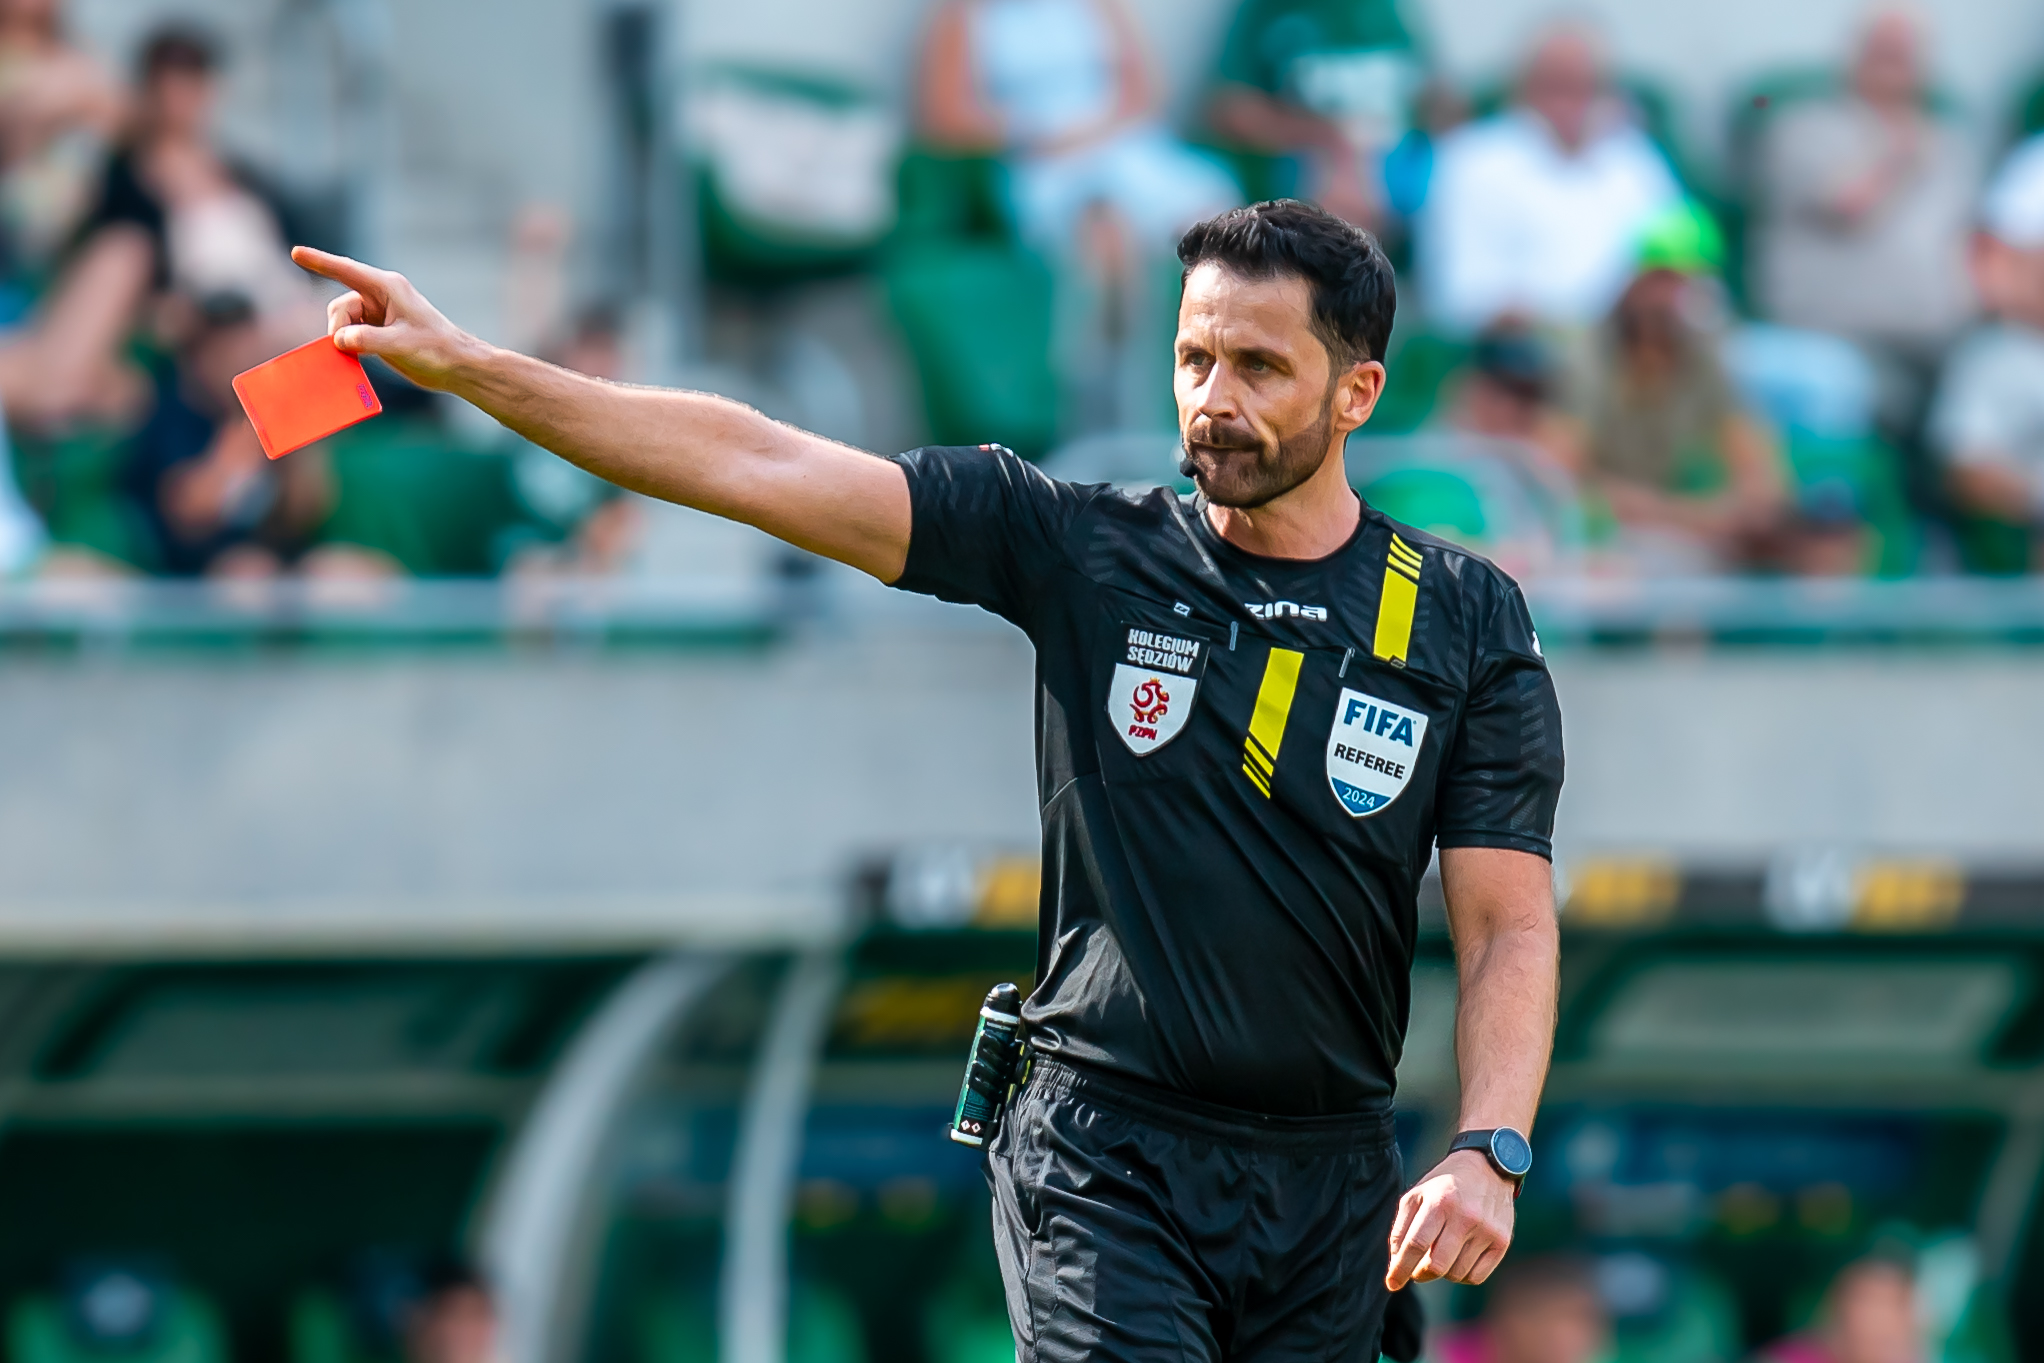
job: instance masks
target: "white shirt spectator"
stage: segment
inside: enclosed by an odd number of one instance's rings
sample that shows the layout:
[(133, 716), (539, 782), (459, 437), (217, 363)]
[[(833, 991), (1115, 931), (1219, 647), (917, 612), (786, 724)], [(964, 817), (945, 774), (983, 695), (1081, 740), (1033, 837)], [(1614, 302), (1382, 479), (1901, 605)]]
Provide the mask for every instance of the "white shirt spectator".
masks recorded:
[(2009, 155), (1982, 198), (1981, 224), (1986, 231), (2018, 250), (2044, 249), (2044, 134), (2036, 134), (2017, 146)]
[(1681, 190), (1661, 153), (1639, 129), (1616, 117), (1573, 153), (1564, 147), (1539, 116), (1516, 109), (1460, 130), (1443, 141), (1415, 242), (1418, 263), (1432, 319), (1454, 330), (1476, 330), (1507, 312), (1561, 325), (1590, 323), (1608, 311), (1629, 279), (1638, 233), (1657, 211), (1679, 200)]
[(2002, 322), (1974, 332), (1959, 345), (1949, 361), (1928, 426), (1933, 445), (1951, 466), (2001, 466), (2026, 476), (2039, 514), (2044, 516), (2044, 333), (2023, 325)]

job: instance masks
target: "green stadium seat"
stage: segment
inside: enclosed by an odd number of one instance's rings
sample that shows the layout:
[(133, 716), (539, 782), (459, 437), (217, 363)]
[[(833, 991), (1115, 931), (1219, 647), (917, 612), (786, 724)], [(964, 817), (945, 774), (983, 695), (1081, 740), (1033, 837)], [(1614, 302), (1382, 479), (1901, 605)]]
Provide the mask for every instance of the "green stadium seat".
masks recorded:
[[(798, 1278), (791, 1288), (786, 1363), (865, 1363), (868, 1355), (857, 1307), (844, 1292), (830, 1285)], [(664, 1295), (645, 1304), (638, 1317), (639, 1363), (716, 1363), (719, 1356), (714, 1303), (705, 1293)]]
[(1608, 1363), (1716, 1363), (1740, 1357), (1743, 1352), (1739, 1302), (1723, 1284), (1706, 1275), (1686, 1273), (1677, 1275), (1668, 1302), (1647, 1321), (1619, 1322)]
[(286, 1321), (289, 1363), (402, 1363), (393, 1350), (375, 1348), (362, 1338), (362, 1332), (340, 1297), (325, 1289), (313, 1289), (300, 1293), (291, 1303)]
[(1030, 459), (1048, 451), (1058, 434), (1059, 392), (1052, 361), (1053, 280), (1047, 263), (1016, 245), (973, 239), (905, 243), (890, 252), (882, 271), (888, 301), (919, 372), (931, 438), (938, 444), (1004, 443)]
[(36, 1294), (17, 1300), (10, 1310), (6, 1327), (10, 1363), (155, 1363), (230, 1363), (223, 1327), (212, 1305), (188, 1289), (168, 1288), (161, 1318), (145, 1337), (113, 1347), (97, 1346), (82, 1337), (68, 1322), (62, 1303), (54, 1295)]
[(1410, 434), (1426, 425), (1436, 414), (1450, 377), (1468, 360), (1470, 347), (1467, 342), (1424, 331), (1404, 330), (1394, 332), (1386, 363), (1386, 387), (1365, 430), (1370, 436)]
[(321, 542), (355, 545), (387, 553), (410, 573), (421, 575), (481, 575), (496, 571), (499, 540), (522, 516), (511, 481), (510, 460), (501, 452), (460, 446), (430, 421), (390, 418), (357, 426), (333, 438), (330, 446), (336, 485), (335, 506), (320, 534)]
[(25, 500), (41, 517), (54, 545), (83, 548), (138, 569), (156, 568), (151, 532), (122, 486), (130, 449), (128, 434), (104, 428), (86, 427), (51, 437), (13, 433), (14, 473)]

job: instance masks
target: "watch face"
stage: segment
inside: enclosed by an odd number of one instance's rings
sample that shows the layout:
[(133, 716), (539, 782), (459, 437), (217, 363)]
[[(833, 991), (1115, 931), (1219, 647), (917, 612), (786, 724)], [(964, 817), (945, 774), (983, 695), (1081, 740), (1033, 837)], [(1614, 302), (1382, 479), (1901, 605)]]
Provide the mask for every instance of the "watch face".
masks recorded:
[(1511, 1177), (1522, 1178), (1531, 1170), (1532, 1152), (1527, 1138), (1512, 1128), (1497, 1128), (1491, 1136), (1490, 1154), (1501, 1169)]

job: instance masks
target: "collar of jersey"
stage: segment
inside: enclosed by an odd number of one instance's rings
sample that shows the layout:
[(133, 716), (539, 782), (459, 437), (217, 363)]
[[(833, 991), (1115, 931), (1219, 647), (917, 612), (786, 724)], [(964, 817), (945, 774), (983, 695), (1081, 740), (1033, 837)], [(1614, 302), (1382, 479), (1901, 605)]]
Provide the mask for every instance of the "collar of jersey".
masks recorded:
[(1359, 505), (1358, 521), (1350, 536), (1337, 548), (1318, 558), (1303, 559), (1262, 555), (1242, 548), (1227, 540), (1212, 524), (1206, 515), (1208, 503), (1203, 493), (1195, 492), (1191, 497), (1193, 517), (1197, 531), (1209, 546), (1264, 571), (1295, 571), (1310, 572), (1330, 565), (1354, 548), (1369, 529), (1374, 510), (1360, 494), (1354, 492)]

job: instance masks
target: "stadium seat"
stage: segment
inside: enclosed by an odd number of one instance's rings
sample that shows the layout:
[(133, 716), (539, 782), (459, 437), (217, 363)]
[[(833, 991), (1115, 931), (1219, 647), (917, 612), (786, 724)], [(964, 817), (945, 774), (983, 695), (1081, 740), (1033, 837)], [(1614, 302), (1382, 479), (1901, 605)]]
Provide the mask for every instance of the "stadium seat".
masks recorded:
[(1540, 466), (1540, 455), (1501, 442), (1451, 433), (1430, 433), (1407, 437), (1352, 437), (1347, 453), (1349, 479), (1369, 505), (1395, 520), (1468, 547), (1495, 560), (1513, 574), (1568, 571), (1574, 565), (1586, 538), (1574, 484), (1563, 473)]
[(174, 1363), (228, 1363), (229, 1356), (222, 1325), (213, 1307), (197, 1293), (152, 1279), (150, 1275), (109, 1268), (63, 1296), (36, 1293), (16, 1301), (8, 1314), (7, 1341), (11, 1363)]
[(319, 536), (323, 542), (355, 545), (387, 553), (409, 572), (420, 575), (481, 575), (498, 568), (500, 538), (522, 517), (511, 482), (511, 462), (502, 452), (461, 447), (431, 421), (389, 419), (360, 425), (333, 438), (331, 446), (336, 492), (334, 508)]
[(1609, 1363), (1718, 1363), (1740, 1357), (1743, 1351), (1738, 1302), (1722, 1283), (1704, 1273), (1684, 1272), (1675, 1274), (1666, 1301), (1650, 1316), (1633, 1321), (1619, 1320)]
[(930, 437), (937, 444), (1004, 443), (1030, 459), (1050, 449), (1058, 431), (1059, 387), (1052, 360), (1054, 281), (1048, 264), (1017, 241), (1006, 203), (1005, 169), (997, 159), (917, 146), (904, 155), (899, 172), (899, 218), (881, 261), (881, 274), (890, 308), (918, 371)]
[(289, 1363), (399, 1363), (397, 1351), (385, 1340), (382, 1347), (364, 1337), (363, 1327), (352, 1316), (343, 1300), (328, 1290), (316, 1289), (301, 1293), (292, 1301), (287, 1319)]
[(1448, 379), (1468, 360), (1470, 347), (1465, 341), (1421, 330), (1401, 329), (1395, 330), (1386, 362), (1386, 386), (1366, 428), (1370, 435), (1402, 435), (1417, 431), (1433, 418), (1443, 398)]
[(83, 548), (138, 569), (157, 567), (151, 532), (123, 486), (131, 442), (125, 434), (104, 428), (84, 427), (55, 436), (12, 434), (15, 477), (26, 501), (42, 518), (54, 544)]
[(713, 281), (766, 286), (850, 272), (866, 267), (896, 221), (894, 172), (901, 146), (896, 121), (880, 100), (851, 82), (831, 77), (733, 64), (707, 67), (691, 86), (689, 118), (705, 272)]
[[(791, 1287), (786, 1357), (787, 1363), (866, 1363), (867, 1350), (856, 1306), (845, 1293), (830, 1285), (798, 1277)], [(714, 1304), (707, 1294), (671, 1294), (653, 1299), (639, 1313), (639, 1363), (716, 1363), (719, 1356)]]
[(1031, 459), (1050, 449), (1058, 430), (1059, 387), (1051, 364), (1053, 281), (1047, 264), (1021, 247), (982, 239), (908, 243), (890, 252), (883, 274), (888, 300), (918, 369), (932, 441), (939, 444), (1004, 443)]

